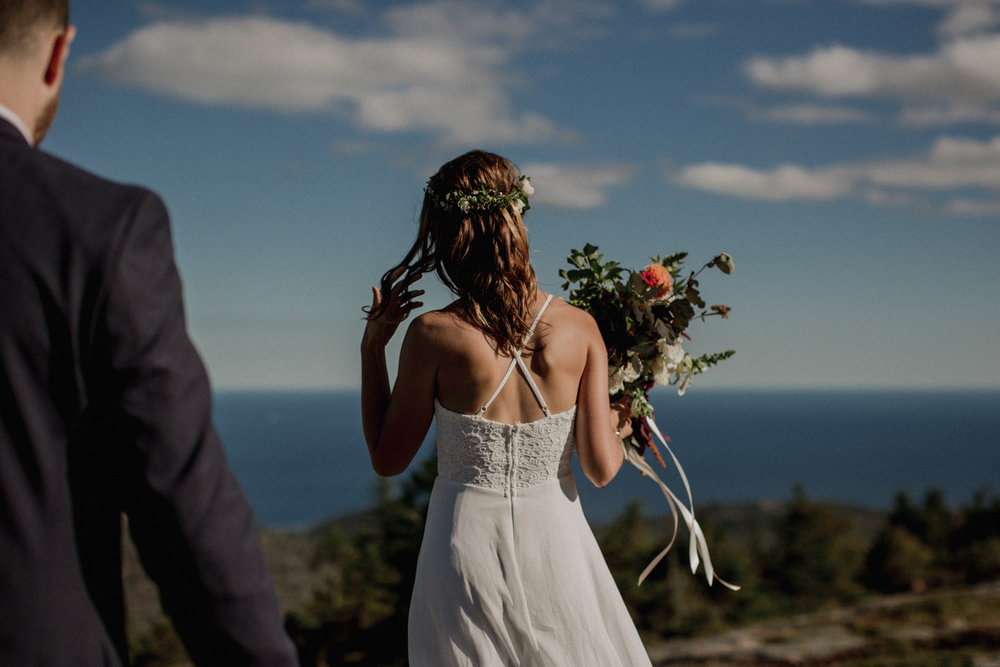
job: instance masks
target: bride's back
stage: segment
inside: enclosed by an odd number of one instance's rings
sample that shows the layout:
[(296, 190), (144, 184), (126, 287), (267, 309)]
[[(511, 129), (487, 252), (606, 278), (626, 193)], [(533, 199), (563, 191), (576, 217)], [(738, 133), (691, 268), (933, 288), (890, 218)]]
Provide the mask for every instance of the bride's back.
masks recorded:
[[(436, 382), (436, 396), (444, 407), (455, 412), (470, 414), (478, 412), (501, 383), (511, 361), (511, 356), (498, 354), (483, 332), (464, 320), (455, 307), (421, 315), (423, 323), (433, 328), (437, 344), (438, 368)], [(582, 312), (558, 299), (552, 299), (522, 355), (552, 414), (570, 410), (576, 403), (580, 381), (586, 362), (586, 337), (580, 334)], [(534, 421), (544, 416), (542, 409), (526, 381), (516, 370), (482, 416), (489, 420), (506, 423)], [(530, 313), (532, 320), (544, 302), (545, 294), (539, 290)]]

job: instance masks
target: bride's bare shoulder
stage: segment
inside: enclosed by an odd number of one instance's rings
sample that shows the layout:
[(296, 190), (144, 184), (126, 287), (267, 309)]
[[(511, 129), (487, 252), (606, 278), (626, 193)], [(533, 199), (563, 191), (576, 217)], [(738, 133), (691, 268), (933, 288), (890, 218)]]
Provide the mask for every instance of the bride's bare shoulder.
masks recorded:
[(558, 325), (566, 326), (574, 330), (579, 333), (598, 333), (596, 322), (592, 316), (587, 312), (561, 299), (554, 299), (552, 302), (552, 311), (551, 315)]
[(410, 327), (414, 334), (425, 340), (431, 340), (448, 341), (466, 335), (472, 331), (471, 326), (467, 323), (452, 309), (446, 308), (438, 310), (433, 310), (421, 314), (411, 322)]

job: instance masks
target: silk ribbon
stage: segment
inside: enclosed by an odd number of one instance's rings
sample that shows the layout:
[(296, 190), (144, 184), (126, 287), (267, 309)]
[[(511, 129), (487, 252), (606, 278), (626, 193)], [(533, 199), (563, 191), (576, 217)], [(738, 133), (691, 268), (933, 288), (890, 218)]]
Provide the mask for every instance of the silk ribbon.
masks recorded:
[(671, 457), (683, 483), (686, 491), (690, 508), (681, 501), (659, 477), (646, 460), (633, 447), (626, 447), (626, 459), (641, 472), (652, 479), (661, 489), (670, 507), (674, 523), (673, 533), (669, 543), (649, 564), (639, 576), (638, 584), (641, 585), (651, 572), (669, 552), (676, 540), (679, 525), (678, 512), (681, 514), (690, 532), (689, 551), (689, 560), (692, 573), (696, 572), (700, 561), (704, 562), (705, 573), (709, 586), (715, 581), (732, 590), (740, 590), (739, 586), (728, 583), (716, 575), (710, 557), (707, 543), (701, 528), (694, 516), (693, 500), (689, 483), (681, 464), (669, 446), (665, 438), (651, 417), (647, 416), (644, 421)]

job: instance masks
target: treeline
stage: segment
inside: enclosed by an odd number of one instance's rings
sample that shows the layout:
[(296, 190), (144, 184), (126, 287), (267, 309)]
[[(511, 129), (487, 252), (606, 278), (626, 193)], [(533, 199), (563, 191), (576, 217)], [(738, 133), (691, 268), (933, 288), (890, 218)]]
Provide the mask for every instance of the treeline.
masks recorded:
[[(663, 521), (651, 524), (638, 504), (631, 504), (620, 518), (597, 530), (598, 541), (642, 636), (649, 645), (666, 638), (709, 633), (759, 620), (853, 603), (868, 595), (971, 583), (1000, 578), (1000, 498), (982, 491), (961, 507), (950, 509), (942, 492), (930, 489), (919, 503), (903, 492), (874, 529), (862, 530), (840, 508), (808, 499), (804, 488), (796, 487), (792, 499), (761, 525), (722, 530), (712, 511), (700, 510), (699, 520), (706, 535), (718, 574), (743, 588), (736, 593), (718, 585), (708, 586), (701, 569), (693, 576), (687, 562), (687, 536), (684, 527), (672, 552), (639, 587), (636, 578), (665, 542)], [(432, 460), (395, 486), (381, 482), (377, 506), (358, 526), (348, 529), (332, 524), (322, 530), (312, 565), (327, 574), (305, 607), (289, 611), (285, 623), (299, 649), (303, 665), (311, 667), (345, 664), (392, 666), (405, 665), (406, 628), (409, 598), (436, 464)], [(138, 664), (157, 665), (155, 658)]]
[(712, 522), (713, 513), (704, 513), (701, 522), (711, 548), (713, 563), (720, 576), (743, 587), (738, 593), (707, 584), (700, 568), (696, 577), (691, 575), (684, 539), (672, 555), (640, 588), (635, 585), (637, 576), (661, 541), (661, 532), (651, 532), (636, 505), (629, 508), (625, 515), (598, 533), (601, 546), (644, 638), (651, 643), (664, 638), (713, 632), (759, 620), (824, 609), (857, 602), (866, 596), (1000, 580), (1000, 497), (979, 493), (959, 508), (950, 510), (941, 491), (929, 490), (921, 502), (914, 502), (907, 493), (900, 493), (872, 535), (849, 520), (842, 508), (808, 499), (803, 487), (796, 487), (791, 501), (762, 529), (756, 529), (738, 546)]

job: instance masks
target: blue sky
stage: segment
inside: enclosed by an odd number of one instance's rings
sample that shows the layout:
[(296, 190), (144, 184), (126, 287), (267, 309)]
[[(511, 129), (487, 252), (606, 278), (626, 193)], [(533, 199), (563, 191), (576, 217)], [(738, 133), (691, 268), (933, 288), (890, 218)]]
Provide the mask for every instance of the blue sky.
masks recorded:
[[(560, 294), (558, 272), (571, 248), (594, 242), (611, 258), (639, 269), (650, 256), (687, 249), (693, 266), (724, 250), (736, 259), (734, 275), (704, 274), (703, 295), (734, 308), (729, 320), (691, 326), (690, 353), (735, 348), (738, 355), (696, 382), (697, 387), (1000, 388), (1000, 268), (1000, 0), (589, 0), (377, 2), (344, 0), (103, 2), (75, 3), (72, 20), (78, 29), (59, 117), (43, 147), (109, 177), (152, 187), (165, 198), (173, 217), (178, 260), (184, 279), (190, 329), (218, 388), (347, 388), (359, 384), (358, 345), (369, 287), (412, 243), (423, 184), (441, 163), (473, 147), (509, 156), (531, 177), (537, 190), (527, 217), (536, 269), (545, 288)], [(449, 295), (432, 288), (427, 305), (444, 306)]]

